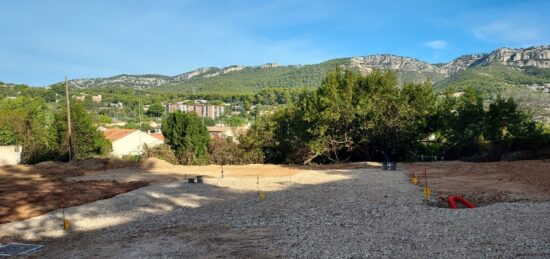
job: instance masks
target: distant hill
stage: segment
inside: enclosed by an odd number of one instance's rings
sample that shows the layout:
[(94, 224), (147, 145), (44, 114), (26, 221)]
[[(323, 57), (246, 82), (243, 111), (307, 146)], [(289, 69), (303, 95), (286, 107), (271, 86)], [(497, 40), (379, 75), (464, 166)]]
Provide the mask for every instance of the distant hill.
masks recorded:
[(479, 54), (465, 55), (444, 64), (431, 64), (417, 59), (386, 54), (335, 59), (316, 64), (283, 66), (273, 63), (257, 66), (242, 66), (236, 65), (223, 68), (209, 67), (201, 68), (174, 76), (156, 75), (121, 75), (105, 78), (82, 79), (70, 80), (72, 86), (80, 88), (96, 88), (121, 87), (191, 93), (255, 93), (265, 87), (283, 87), (287, 88), (300, 87), (319, 87), (326, 73), (338, 66), (366, 73), (374, 69), (392, 69), (398, 72), (400, 82), (416, 82), (430, 80), (437, 89), (453, 86), (459, 89), (470, 85), (478, 87), (487, 91), (493, 91), (511, 86), (519, 86), (535, 84), (550, 84), (550, 45), (548, 46), (515, 49), (507, 48), (500, 48), (488, 54)]
[(521, 67), (498, 64), (472, 66), (467, 69), (459, 71), (435, 83), (434, 86), (437, 89), (442, 89), (448, 87), (453, 87), (459, 90), (470, 86), (477, 87), (484, 92), (491, 93), (499, 92), (509, 87), (533, 85), (542, 85), (550, 83), (550, 69), (533, 67)]

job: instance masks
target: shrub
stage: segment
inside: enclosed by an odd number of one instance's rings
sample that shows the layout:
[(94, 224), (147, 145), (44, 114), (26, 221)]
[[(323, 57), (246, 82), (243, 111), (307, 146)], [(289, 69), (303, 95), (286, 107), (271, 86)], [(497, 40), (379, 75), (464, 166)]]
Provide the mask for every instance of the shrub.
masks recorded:
[(144, 147), (144, 151), (142, 156), (141, 159), (144, 160), (152, 157), (164, 160), (172, 164), (177, 164), (178, 160), (173, 150), (168, 145), (164, 144), (160, 145), (159, 145), (152, 147), (148, 147), (146, 144)]

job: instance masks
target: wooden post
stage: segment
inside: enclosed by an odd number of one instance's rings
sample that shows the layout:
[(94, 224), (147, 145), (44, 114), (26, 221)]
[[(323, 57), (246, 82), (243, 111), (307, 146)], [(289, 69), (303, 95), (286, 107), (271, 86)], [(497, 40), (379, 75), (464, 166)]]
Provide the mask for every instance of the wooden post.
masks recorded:
[(66, 95), (67, 115), (68, 134), (69, 148), (69, 161), (73, 160), (72, 159), (72, 134), (71, 123), (70, 108), (70, 104), (69, 91), (67, 77), (65, 77), (65, 91)]
[(427, 170), (428, 169), (424, 168), (424, 174), (425, 186), (428, 187), (427, 178)]

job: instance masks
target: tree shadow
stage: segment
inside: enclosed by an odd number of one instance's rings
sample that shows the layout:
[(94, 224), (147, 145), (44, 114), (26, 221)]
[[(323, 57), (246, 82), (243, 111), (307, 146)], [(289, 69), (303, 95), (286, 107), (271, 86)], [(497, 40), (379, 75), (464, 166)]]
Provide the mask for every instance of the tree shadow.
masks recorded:
[[(46, 244), (43, 249), (34, 253), (32, 257), (194, 257), (211, 258), (216, 257), (247, 258), (294, 257), (361, 257), (365, 256), (384, 257), (407, 255), (411, 257), (440, 256), (447, 253), (465, 256), (483, 255), (488, 248), (499, 247), (494, 257), (522, 253), (541, 253), (540, 247), (548, 247), (547, 233), (550, 223), (545, 215), (549, 211), (543, 206), (527, 214), (519, 210), (492, 210), (488, 207), (472, 210), (453, 211), (425, 206), (420, 188), (409, 183), (404, 172), (366, 169), (334, 169), (321, 172), (309, 171), (287, 178), (260, 179), (259, 191), (267, 191), (266, 199), (260, 202), (255, 178), (206, 178), (204, 184), (192, 184), (182, 180), (155, 184), (82, 206), (66, 209), (66, 216), (73, 224), (73, 230), (63, 231), (62, 212), (58, 210), (29, 220), (0, 225), (0, 233), (7, 233), (15, 240)], [(522, 240), (529, 240), (529, 245), (520, 242), (503, 247), (493, 242), (514, 237), (519, 231)], [(483, 224), (486, 217), (495, 222), (503, 222), (519, 215), (525, 220), (517, 224)], [(537, 222), (538, 229), (532, 229), (531, 221)], [(480, 248), (474, 251), (460, 249), (468, 247)], [(455, 222), (470, 222), (466, 226)]]
[[(192, 184), (182, 180), (156, 184), (119, 195), (107, 200), (101, 200), (81, 206), (64, 209), (65, 216), (73, 225), (70, 231), (63, 231), (63, 212), (58, 210), (27, 220), (0, 225), (1, 232), (10, 236), (11, 240), (42, 243), (48, 245), (34, 256), (64, 256), (72, 254), (83, 256), (117, 256), (121, 251), (138, 244), (149, 245), (153, 249), (159, 249), (158, 253), (136, 248), (149, 256), (162, 255), (195, 256), (207, 254), (211, 257), (220, 256), (241, 257), (278, 257), (281, 251), (270, 249), (271, 230), (260, 223), (276, 208), (299, 209), (289, 192), (299, 189), (308, 188), (313, 185), (291, 182), (285, 178), (274, 181), (262, 180), (260, 189), (270, 188), (278, 191), (269, 191), (265, 202), (258, 199), (258, 190), (254, 187), (256, 179), (230, 178), (206, 178), (204, 184)], [(253, 214), (246, 214), (251, 224), (240, 225), (236, 222), (243, 210), (252, 210)], [(223, 186), (223, 182), (244, 183), (248, 187), (243, 189), (235, 189)], [(333, 172), (337, 181), (349, 180), (353, 176), (346, 176), (339, 172)], [(186, 252), (182, 247), (188, 247)], [(172, 247), (176, 244), (181, 247)]]

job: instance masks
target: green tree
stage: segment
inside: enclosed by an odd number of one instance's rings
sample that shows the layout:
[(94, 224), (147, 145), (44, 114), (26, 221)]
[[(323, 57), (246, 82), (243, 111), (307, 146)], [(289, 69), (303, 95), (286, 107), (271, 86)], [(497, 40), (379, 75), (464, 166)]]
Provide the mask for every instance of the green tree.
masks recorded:
[(251, 102), (247, 99), (246, 98), (243, 102), (243, 109), (246, 111), (250, 111), (251, 109)]
[(544, 146), (544, 134), (542, 128), (537, 126), (531, 117), (521, 111), (517, 110), (517, 105), (512, 98), (504, 99), (498, 96), (496, 100), (490, 104), (485, 116), (485, 120), (484, 137), (492, 143), (493, 159), (499, 160), (502, 153), (512, 151), (514, 144), (519, 145), (523, 148), (533, 150), (537, 149)]
[[(83, 103), (79, 102), (71, 102), (71, 124), (72, 156), (73, 159), (79, 159), (96, 155), (106, 155), (112, 150), (111, 143), (105, 139), (102, 133), (93, 125), (92, 120), (85, 108)], [(57, 135), (57, 141), (59, 144), (59, 152), (63, 160), (68, 158), (69, 141), (67, 127), (67, 113), (66, 106), (63, 104), (55, 115), (55, 124)]]
[[(5, 122), (0, 122), (0, 124), (4, 124), (0, 126), (0, 146), (11, 145), (15, 145), (17, 142), (17, 137), (10, 127), (6, 124), (3, 123)], [(2, 119), (0, 119), (0, 120), (4, 120)]]
[(195, 113), (183, 113), (178, 111), (178, 112), (168, 114), (163, 120), (162, 125), (162, 131), (168, 145), (174, 150), (180, 163), (185, 164), (203, 164), (208, 163), (209, 159), (208, 149), (210, 138), (206, 127)]
[(52, 127), (53, 117), (44, 100), (38, 97), (32, 97), (22, 96), (12, 100), (0, 100), (0, 140), (0, 144), (17, 145), (21, 145), (23, 149), (21, 158), (23, 163), (35, 163), (46, 160), (55, 158), (56, 143), (55, 140), (55, 133)]
[(350, 71), (341, 71), (337, 68), (324, 79), (321, 87), (313, 92), (304, 92), (298, 97), (296, 102), (257, 122), (255, 128), (270, 132), (271, 136), (253, 128), (253, 130), (260, 138), (266, 161), (273, 162), (299, 163), (322, 162), (339, 162), (359, 157), (363, 159), (376, 156), (380, 150), (384, 150), (395, 159), (407, 158), (411, 150), (419, 148), (421, 139), (427, 135), (428, 131), (427, 117), (433, 113), (435, 99), (429, 83), (419, 84), (406, 84), (400, 89), (395, 72), (389, 71), (374, 71), (365, 77)]
[(160, 104), (156, 103), (150, 106), (146, 113), (148, 116), (157, 118), (162, 116), (165, 111), (165, 107)]
[(446, 93), (445, 97), (438, 103), (437, 114), (433, 119), (438, 122), (437, 129), (443, 137), (448, 148), (448, 156), (455, 157), (468, 157), (478, 154), (482, 151), (480, 148), (480, 142), (483, 141), (483, 135), (485, 124), (485, 113), (483, 105), (483, 97), (479, 91), (472, 87), (468, 87), (462, 96), (456, 97), (452, 95), (450, 91)]

